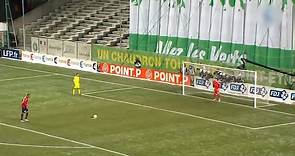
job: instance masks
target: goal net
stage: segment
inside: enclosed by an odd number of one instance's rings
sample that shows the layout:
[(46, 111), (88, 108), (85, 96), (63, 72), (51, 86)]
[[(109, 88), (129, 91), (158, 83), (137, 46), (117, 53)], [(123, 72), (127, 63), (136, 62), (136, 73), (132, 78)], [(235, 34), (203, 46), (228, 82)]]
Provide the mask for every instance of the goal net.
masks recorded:
[(257, 102), (257, 92), (263, 92), (257, 90), (256, 84), (257, 80), (257, 75), (256, 71), (242, 70), (217, 66), (187, 62), (184, 62), (182, 66), (182, 76), (186, 78), (186, 82), (183, 80), (182, 87), (182, 91), (183, 95), (188, 95), (201, 97), (206, 98), (214, 98), (212, 93), (213, 89), (213, 80), (218, 79), (221, 85), (220, 91), (222, 100), (226, 100), (226, 102), (234, 104), (238, 103), (239, 104), (250, 105), (256, 108)]

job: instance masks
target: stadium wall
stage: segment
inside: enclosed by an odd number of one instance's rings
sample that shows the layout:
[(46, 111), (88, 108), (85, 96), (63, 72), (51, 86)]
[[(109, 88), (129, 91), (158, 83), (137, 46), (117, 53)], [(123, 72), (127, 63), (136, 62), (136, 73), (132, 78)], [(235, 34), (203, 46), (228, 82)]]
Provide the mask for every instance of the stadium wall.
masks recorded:
[(295, 59), (294, 34), (294, 27), (291, 25), (294, 18), (294, 0), (278, 0), (272, 1), (262, 0), (264, 1), (256, 0), (249, 1), (241, 0), (209, 0), (211, 1), (195, 0), (132, 0), (130, 8), (130, 32), (129, 45), (130, 49), (135, 50), (146, 51), (157, 54), (187, 57), (191, 59), (197, 59), (222, 62), (229, 64), (240, 64), (240, 58), (246, 58), (264, 65), (284, 69), (291, 69), (295, 67)]
[(68, 57), (76, 59), (90, 60), (91, 58), (91, 46), (92, 45), (81, 42), (73, 42), (62, 40), (49, 39), (45, 38), (31, 37), (31, 46), (32, 52), (37, 53), (55, 55), (53, 56)]

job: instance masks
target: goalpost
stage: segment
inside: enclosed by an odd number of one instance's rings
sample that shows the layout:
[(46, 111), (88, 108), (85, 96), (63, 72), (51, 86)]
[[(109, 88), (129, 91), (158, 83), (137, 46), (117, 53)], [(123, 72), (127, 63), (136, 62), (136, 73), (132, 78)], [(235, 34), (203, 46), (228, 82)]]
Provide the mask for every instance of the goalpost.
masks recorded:
[(213, 83), (212, 83), (214, 79), (218, 79), (221, 83), (221, 87), (220, 91), (222, 95), (227, 96), (231, 96), (229, 97), (235, 98), (240, 101), (243, 100), (250, 100), (252, 105), (255, 109), (257, 106), (257, 92), (262, 92), (257, 90), (257, 71), (243, 70), (218, 66), (188, 62), (183, 62), (182, 67), (182, 75), (183, 79), (182, 84), (182, 95), (193, 95), (197, 96), (205, 93), (209, 93), (213, 91)]

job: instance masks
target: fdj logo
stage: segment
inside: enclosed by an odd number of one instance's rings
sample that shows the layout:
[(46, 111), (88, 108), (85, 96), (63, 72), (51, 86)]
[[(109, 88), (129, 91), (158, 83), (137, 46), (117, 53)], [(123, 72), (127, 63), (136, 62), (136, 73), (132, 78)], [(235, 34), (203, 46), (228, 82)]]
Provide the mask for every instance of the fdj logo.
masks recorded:
[[(263, 98), (267, 93), (267, 91), (265, 87), (261, 87), (263, 88), (256, 87), (256, 93), (257, 95), (261, 95)], [(250, 87), (249, 93), (250, 92), (251, 94), (255, 94), (255, 87)]]
[(282, 100), (286, 100), (288, 98), (288, 94), (285, 90), (281, 91), (275, 90), (270, 90), (270, 97), (281, 98)]
[(208, 89), (211, 84), (211, 82), (203, 79), (196, 79), (196, 84), (202, 86), (206, 86)]
[(230, 90), (238, 92), (245, 93), (247, 91), (247, 87), (243, 84), (230, 84)]

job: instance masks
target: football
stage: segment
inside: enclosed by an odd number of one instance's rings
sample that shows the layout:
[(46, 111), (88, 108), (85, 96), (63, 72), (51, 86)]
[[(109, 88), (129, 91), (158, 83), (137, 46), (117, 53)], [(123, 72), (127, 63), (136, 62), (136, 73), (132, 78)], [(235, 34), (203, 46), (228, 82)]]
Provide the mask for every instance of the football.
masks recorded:
[(92, 115), (92, 119), (96, 119), (98, 117), (97, 114), (93, 114), (95, 115)]

